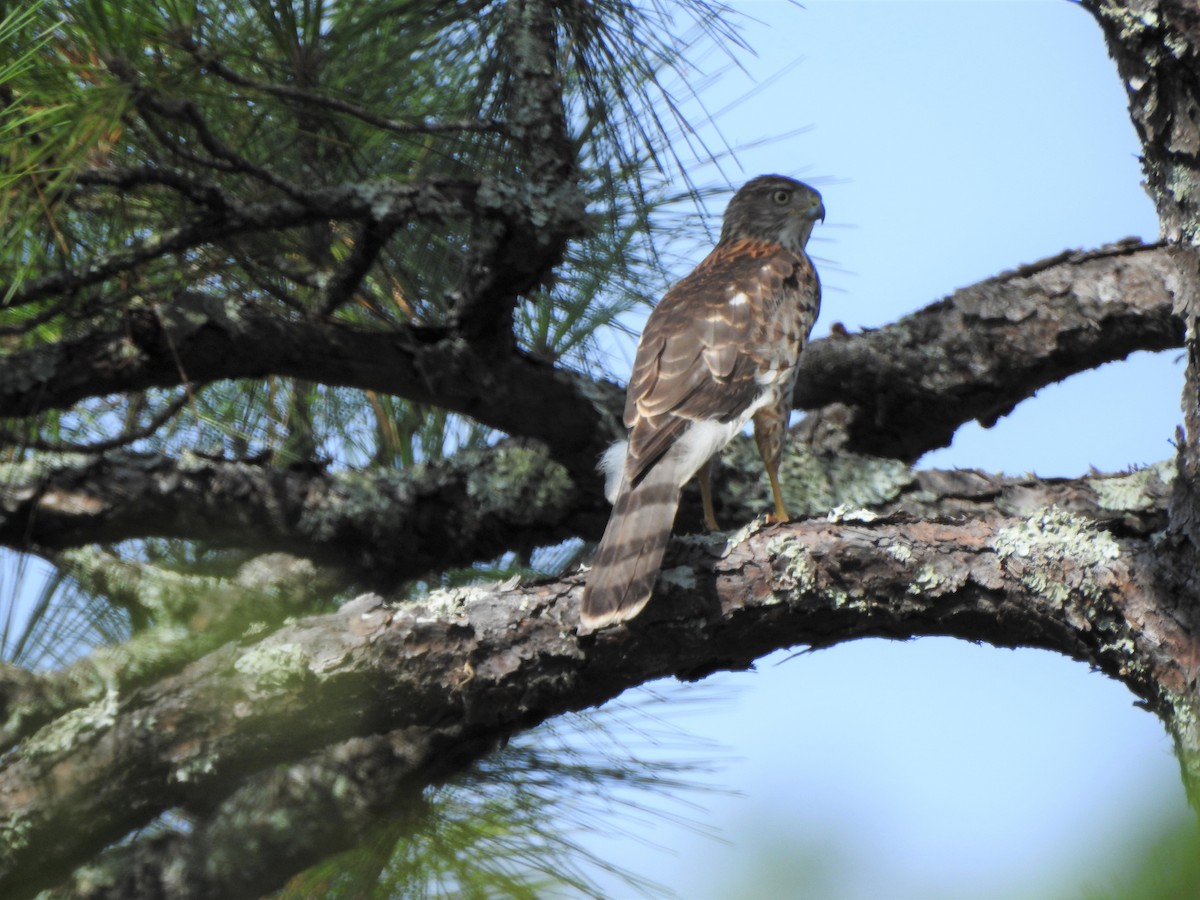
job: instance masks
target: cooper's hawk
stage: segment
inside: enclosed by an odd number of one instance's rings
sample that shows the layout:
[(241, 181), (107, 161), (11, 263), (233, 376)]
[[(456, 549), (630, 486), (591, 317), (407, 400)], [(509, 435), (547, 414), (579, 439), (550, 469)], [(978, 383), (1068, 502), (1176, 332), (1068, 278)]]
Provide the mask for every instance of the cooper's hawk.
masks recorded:
[[(776, 518), (787, 519), (778, 477), (799, 356), (819, 312), (820, 282), (804, 249), (816, 221), (825, 219), (822, 198), (813, 188), (789, 178), (770, 174), (753, 179), (736, 192), (726, 211), (718, 244), (693, 272), (671, 288), (649, 316), (635, 358), (624, 415), (630, 438), (609, 450), (603, 466), (611, 475), (608, 492), (614, 507), (592, 566), (582, 600), (581, 623), (589, 631), (636, 616), (649, 600), (673, 524), (683, 485), (751, 419), (772, 488)], [(716, 529), (706, 470), (700, 479), (708, 527)]]

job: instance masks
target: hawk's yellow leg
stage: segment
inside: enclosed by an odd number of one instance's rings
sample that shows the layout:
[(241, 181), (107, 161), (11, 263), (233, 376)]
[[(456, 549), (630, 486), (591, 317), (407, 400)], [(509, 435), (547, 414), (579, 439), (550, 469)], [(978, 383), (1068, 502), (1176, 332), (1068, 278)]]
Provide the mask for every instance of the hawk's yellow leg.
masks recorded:
[(755, 437), (771, 486), (775, 509), (773, 517), (767, 517), (773, 522), (785, 522), (790, 518), (784, 502), (778, 474), (781, 462), (783, 445), (783, 436), (781, 428), (777, 434), (769, 427), (760, 427), (756, 417)]
[(786, 522), (790, 518), (783, 500), (781, 488), (777, 472), (777, 467), (768, 465), (766, 470), (770, 481), (775, 507), (773, 522)]

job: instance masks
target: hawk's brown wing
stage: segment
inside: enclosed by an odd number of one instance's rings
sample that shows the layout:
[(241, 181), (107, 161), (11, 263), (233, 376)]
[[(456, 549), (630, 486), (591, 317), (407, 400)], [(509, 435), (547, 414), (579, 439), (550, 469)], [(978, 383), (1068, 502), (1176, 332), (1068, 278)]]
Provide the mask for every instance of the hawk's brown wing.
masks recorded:
[(627, 394), (625, 422), (631, 431), (626, 473), (633, 484), (665, 453), (691, 421), (707, 419), (726, 423), (739, 417), (764, 390), (755, 376), (771, 366), (773, 326), (785, 293), (808, 281), (813, 269), (807, 258), (770, 243), (742, 240), (719, 246), (692, 272), (667, 293), (648, 319), (636, 356)]

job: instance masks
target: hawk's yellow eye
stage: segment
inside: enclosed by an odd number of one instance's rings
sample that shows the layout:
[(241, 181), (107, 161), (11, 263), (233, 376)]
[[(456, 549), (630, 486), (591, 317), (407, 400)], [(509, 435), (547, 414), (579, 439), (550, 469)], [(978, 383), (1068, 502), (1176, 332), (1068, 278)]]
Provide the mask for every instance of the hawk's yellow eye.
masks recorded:
[(772, 197), (773, 202), (779, 205), (784, 205), (789, 202), (791, 195), (789, 191), (783, 189), (779, 189), (773, 192)]

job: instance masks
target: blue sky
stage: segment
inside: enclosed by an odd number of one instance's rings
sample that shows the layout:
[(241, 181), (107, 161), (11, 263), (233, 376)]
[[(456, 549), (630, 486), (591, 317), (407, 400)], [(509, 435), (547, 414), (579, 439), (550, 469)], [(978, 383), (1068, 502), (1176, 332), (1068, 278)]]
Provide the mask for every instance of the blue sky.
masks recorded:
[[(903, 642), (864, 641), (811, 654), (771, 656), (753, 673), (718, 675), (698, 685), (662, 685), (669, 697), (703, 701), (666, 717), (697, 735), (696, 759), (719, 759), (712, 783), (742, 794), (701, 797), (694, 818), (721, 833), (724, 842), (661, 824), (641, 833), (660, 849), (619, 836), (595, 842), (596, 849), (690, 898), (746, 897), (745, 885), (776, 871), (782, 880), (759, 895), (840, 898), (1010, 898), (1082, 896), (1084, 886), (1110, 888), (1125, 843), (1161, 819), (1188, 816), (1170, 740), (1123, 686), (1046, 652), (1001, 650), (944, 639)], [(743, 32), (759, 55), (746, 64), (752, 79), (731, 73), (703, 95), (707, 109), (721, 109), (782, 69), (787, 73), (734, 107), (716, 123), (730, 144), (747, 146), (810, 125), (802, 134), (748, 148), (724, 169), (734, 185), (758, 173), (779, 172), (810, 180), (822, 190), (829, 216), (810, 245), (827, 290), (818, 335), (839, 320), (852, 330), (882, 325), (989, 275), (1072, 248), (1089, 248), (1131, 235), (1155, 240), (1158, 225), (1137, 162), (1138, 147), (1118, 77), (1093, 19), (1068, 2), (808, 2), (804, 10), (778, 0), (732, 4), (753, 19)], [(929, 454), (920, 465), (1068, 476), (1164, 460), (1179, 414), (1182, 362), (1170, 353), (1138, 356), (1045, 389), (991, 429), (963, 427), (951, 448)], [(721, 180), (708, 168), (700, 183)]]

